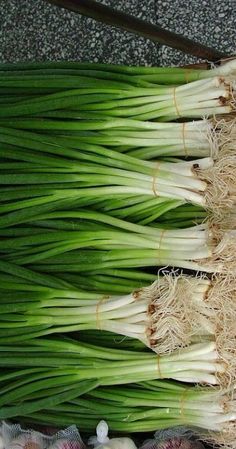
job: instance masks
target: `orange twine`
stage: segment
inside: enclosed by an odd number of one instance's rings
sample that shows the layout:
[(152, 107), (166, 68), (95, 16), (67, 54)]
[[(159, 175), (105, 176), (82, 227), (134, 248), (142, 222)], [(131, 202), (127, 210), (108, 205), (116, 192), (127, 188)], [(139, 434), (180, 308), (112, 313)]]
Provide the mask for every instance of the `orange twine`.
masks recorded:
[(163, 377), (164, 377), (161, 372), (160, 365), (160, 357), (161, 356), (157, 355), (157, 365), (158, 375), (161, 380)]
[(180, 414), (183, 418), (184, 416), (184, 412), (185, 408), (184, 408), (187, 396), (187, 395), (189, 388), (185, 388), (183, 394), (181, 395), (180, 402)]
[(100, 320), (99, 315), (99, 309), (100, 307), (104, 302), (107, 298), (106, 296), (103, 296), (98, 302), (96, 306), (96, 325), (97, 329), (101, 330)]
[(181, 116), (177, 102), (176, 95), (176, 88), (177, 87), (173, 88), (173, 94), (174, 104), (177, 114), (177, 115), (180, 119)]
[(159, 241), (158, 245), (158, 249), (161, 249), (161, 245), (164, 235), (164, 234), (168, 231), (163, 229), (161, 232)]
[(160, 168), (160, 164), (158, 161), (156, 164), (157, 169), (156, 167), (156, 169), (153, 176), (152, 181), (152, 190), (154, 194), (154, 196), (158, 197), (159, 196), (158, 191), (156, 187), (156, 179)]
[(189, 156), (188, 151), (186, 146), (185, 135), (185, 128), (186, 122), (183, 122), (182, 125), (182, 135), (184, 150), (186, 158), (187, 157)]
[(185, 82), (188, 83), (190, 82), (188, 81), (192, 82), (191, 81), (189, 78), (190, 74), (194, 71), (190, 69), (185, 69)]

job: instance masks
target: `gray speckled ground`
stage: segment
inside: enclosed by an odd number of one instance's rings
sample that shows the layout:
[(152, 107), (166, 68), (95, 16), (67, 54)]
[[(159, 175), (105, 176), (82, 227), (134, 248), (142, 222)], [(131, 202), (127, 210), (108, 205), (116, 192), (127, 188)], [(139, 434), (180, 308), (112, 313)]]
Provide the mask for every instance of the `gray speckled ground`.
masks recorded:
[[(155, 44), (150, 41), (102, 24), (90, 19), (51, 5), (43, 0), (0, 0), (0, 62), (56, 60), (84, 60), (94, 62), (125, 63), (130, 64), (149, 64), (164, 65), (194, 62), (196, 59), (175, 50)], [(226, 52), (234, 53), (236, 49), (235, 41), (236, 35), (235, 23), (236, 19), (236, 0), (192, 0), (188, 1), (178, 0), (103, 0), (104, 3), (130, 13), (140, 18), (154, 23), (158, 22), (167, 29), (180, 33)]]

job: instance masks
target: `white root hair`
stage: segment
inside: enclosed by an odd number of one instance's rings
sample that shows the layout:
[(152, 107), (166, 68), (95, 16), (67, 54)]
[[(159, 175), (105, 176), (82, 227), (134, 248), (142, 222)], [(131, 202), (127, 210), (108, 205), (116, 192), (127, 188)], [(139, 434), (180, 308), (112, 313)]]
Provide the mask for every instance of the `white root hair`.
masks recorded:
[(138, 291), (138, 299), (147, 300), (148, 306), (148, 316), (146, 333), (148, 344), (154, 351), (160, 354), (170, 353), (179, 348), (185, 347), (194, 342), (215, 341), (217, 350), (217, 361), (224, 367), (217, 376), (217, 380), (222, 387), (227, 387), (236, 381), (236, 277), (231, 275), (224, 276), (217, 274), (213, 275), (211, 279), (201, 276), (194, 277), (183, 275), (168, 274), (153, 283), (150, 287), (146, 287)]

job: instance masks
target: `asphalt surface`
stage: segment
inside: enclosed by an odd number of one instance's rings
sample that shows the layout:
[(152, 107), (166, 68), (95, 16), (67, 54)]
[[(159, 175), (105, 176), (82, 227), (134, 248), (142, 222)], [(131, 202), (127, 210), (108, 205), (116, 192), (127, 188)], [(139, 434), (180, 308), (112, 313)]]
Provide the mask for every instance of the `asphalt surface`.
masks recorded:
[[(107, 26), (90, 19), (48, 4), (46, 0), (0, 0), (0, 62), (34, 61), (53, 60), (81, 60), (86, 61), (130, 64), (161, 65), (171, 65), (196, 62), (195, 58), (167, 47), (158, 45), (148, 40), (112, 27)], [(103, 0), (104, 3), (130, 13), (137, 17), (153, 23), (158, 23), (167, 29), (183, 34), (188, 37), (231, 54), (236, 52), (236, 0), (193, 0), (189, 1), (177, 0)]]

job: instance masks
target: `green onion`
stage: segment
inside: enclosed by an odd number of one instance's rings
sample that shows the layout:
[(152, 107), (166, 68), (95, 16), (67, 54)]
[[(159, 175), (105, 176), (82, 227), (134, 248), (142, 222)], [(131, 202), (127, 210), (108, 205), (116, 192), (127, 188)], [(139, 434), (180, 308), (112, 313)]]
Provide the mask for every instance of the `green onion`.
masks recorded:
[(79, 397), (45, 410), (25, 416), (30, 423), (41, 422), (60, 426), (65, 426), (71, 421), (78, 425), (81, 423), (81, 430), (90, 431), (94, 422), (104, 416), (111, 431), (128, 432), (147, 432), (182, 426), (191, 430), (204, 441), (219, 444), (232, 445), (234, 440), (235, 424), (235, 406), (232, 400), (233, 392), (229, 390), (222, 390), (217, 388), (191, 387), (181, 384), (163, 381), (152, 381), (129, 385), (129, 387), (102, 387), (96, 388)]
[[(148, 353), (105, 349), (68, 340), (57, 339), (45, 340), (41, 339), (25, 341), (24, 348), (17, 346), (0, 346), (1, 356), (0, 362), (8, 371), (0, 376), (1, 397), (0, 402), (0, 419), (17, 418), (26, 419), (29, 424), (37, 422), (62, 426), (72, 422), (78, 424), (82, 430), (90, 431), (102, 417), (107, 420), (111, 430), (123, 432), (141, 432), (183, 425), (195, 429), (201, 438), (211, 439), (215, 442), (232, 441), (235, 417), (235, 409), (231, 387), (227, 385), (229, 377), (225, 378), (225, 365), (218, 360), (213, 343), (192, 345), (191, 347), (166, 356), (158, 357)], [(162, 377), (176, 378), (186, 382), (197, 382), (215, 384), (221, 383), (219, 388), (193, 387), (188, 384), (181, 384), (163, 381)]]
[(235, 332), (234, 327), (236, 316), (236, 311), (234, 299), (236, 289), (234, 279), (216, 277), (211, 280), (200, 277), (166, 275), (151, 285), (135, 291), (131, 294), (123, 296), (103, 296), (96, 293), (79, 291), (44, 289), (35, 292), (11, 291), (6, 289), (0, 306), (1, 318), (1, 334), (12, 338), (17, 337), (18, 332), (25, 328), (25, 339), (28, 339), (28, 330), (38, 332), (38, 335), (94, 329), (109, 331), (139, 340), (148, 347), (160, 354), (170, 353), (176, 349), (195, 343), (206, 341), (212, 341), (216, 343), (217, 350), (222, 359), (233, 368), (233, 359)]
[(4, 119), (0, 120), (0, 126), (5, 126), (17, 129), (28, 130), (59, 135), (71, 135), (77, 138), (79, 142), (104, 145), (126, 153), (137, 158), (144, 159), (153, 159), (157, 157), (167, 156), (204, 157), (212, 156), (217, 157), (221, 139), (219, 133), (214, 131), (214, 125), (211, 121), (204, 120), (186, 123), (160, 123), (127, 119), (119, 119), (105, 118), (102, 120), (83, 119), (78, 112), (57, 111), (46, 114), (50, 118), (42, 117), (44, 118)]
[[(219, 75), (219, 70), (214, 70), (203, 72), (191, 72), (177, 69), (179, 74), (185, 84), (179, 86), (175, 76), (168, 77), (168, 73), (176, 74), (175, 69), (161, 70), (146, 69), (145, 74), (132, 75), (135, 69), (130, 69), (131, 74), (123, 73), (125, 69), (111, 66), (85, 66), (76, 64), (68, 67), (74, 67), (75, 71), (60, 71), (61, 65), (53, 65), (53, 74), (47, 70), (39, 71), (30, 69), (24, 72), (20, 66), (18, 71), (12, 66), (0, 71), (0, 89), (6, 89), (5, 93), (15, 94), (19, 89), (19, 94), (26, 93), (29, 89), (29, 94), (41, 92), (46, 89), (45, 93), (56, 91), (56, 93), (51, 93), (43, 99), (35, 98), (7, 104), (7, 97), (6, 103), (1, 106), (0, 117), (8, 117), (21, 116), (68, 108), (90, 113), (90, 110), (98, 116), (127, 117), (141, 119), (157, 119), (166, 121), (181, 117), (201, 117), (208, 114), (227, 113), (234, 109), (231, 81), (231, 65), (225, 66), (224, 71), (228, 76)], [(171, 86), (158, 85), (158, 71), (160, 84), (164, 74)], [(67, 88), (71, 89), (71, 96), (68, 91), (64, 92)], [(198, 81), (191, 81), (191, 76)]]
[(127, 118), (115, 118), (109, 117), (98, 120), (91, 118), (87, 118), (77, 112), (64, 110), (60, 111), (56, 111), (43, 114), (43, 116), (38, 118), (30, 118), (4, 119), (0, 120), (0, 126), (5, 127), (24, 130), (31, 130), (38, 133), (48, 134), (58, 136), (69, 136), (77, 138), (78, 146), (82, 143), (89, 143), (102, 145), (130, 155), (137, 158), (146, 160), (169, 156), (196, 157), (207, 157), (211, 156), (216, 160), (221, 154), (223, 149), (228, 142), (234, 142), (235, 138), (232, 133), (234, 119), (227, 116), (180, 123), (164, 123), (148, 121), (135, 120)]
[[(108, 269), (115, 269), (157, 266), (175, 266), (195, 270), (204, 270), (210, 273), (214, 272), (229, 273), (234, 272), (234, 251), (235, 231), (227, 230), (227, 216), (226, 223), (215, 227), (208, 223), (184, 229), (170, 229), (144, 226), (131, 223), (94, 212), (78, 211), (69, 212), (47, 215), (48, 220), (47, 225), (49, 229), (39, 226), (30, 236), (20, 235), (22, 228), (2, 232), (5, 237), (1, 243), (2, 263), (8, 262), (20, 265), (30, 265), (33, 270), (49, 272), (85, 272), (92, 271), (96, 265), (104, 272)], [(59, 217), (84, 218), (84, 222), (78, 221), (78, 230), (61, 230), (53, 227), (53, 218)], [(105, 227), (99, 225), (99, 220), (110, 225)], [(40, 226), (43, 221), (39, 221)], [(91, 217), (94, 221), (90, 222)]]
[(73, 333), (72, 335), (81, 342), (83, 342), (109, 348), (115, 348), (131, 350), (140, 351), (147, 351), (147, 347), (142, 343), (138, 340), (129, 337), (125, 337), (120, 335), (113, 332), (98, 330), (90, 330), (88, 331), (81, 331)]
[[(23, 405), (24, 399), (30, 394), (46, 390), (48, 398), (54, 393), (49, 389), (56, 387), (60, 390), (61, 385), (69, 385), (86, 380), (96, 380), (101, 385), (119, 385), (155, 379), (170, 378), (190, 383), (202, 383), (225, 386), (232, 381), (231, 375), (235, 372), (225, 362), (217, 350), (217, 346), (215, 342), (196, 343), (166, 355), (159, 355), (149, 352), (131, 351), (105, 348), (60, 338), (54, 339), (45, 339), (38, 339), (26, 340), (23, 347), (16, 344), (7, 345), (1, 344), (0, 348), (1, 354), (0, 365), (6, 369), (11, 379), (19, 377), (19, 382), (12, 381), (6, 382), (6, 377), (2, 383), (0, 378), (1, 395), (0, 404), (0, 418), (5, 419), (14, 415), (5, 416), (5, 411), (2, 407), (19, 399)], [(30, 371), (21, 371), (27, 368), (45, 368), (45, 374), (40, 373), (35, 380)], [(42, 403), (40, 407), (36, 406), (38, 410), (42, 408)], [(19, 415), (18, 411), (15, 416)]]
[[(59, 205), (75, 201), (81, 205), (106, 199), (108, 208), (112, 198), (132, 198), (142, 202), (149, 199), (154, 199), (158, 205), (165, 198), (176, 201), (182, 201), (178, 205), (188, 202), (207, 208), (213, 209), (216, 214), (223, 208), (231, 207), (235, 200), (235, 169), (234, 156), (230, 155), (219, 160), (214, 164), (212, 158), (207, 158), (184, 162), (154, 162), (142, 161), (127, 155), (95, 145), (79, 143), (80, 151), (75, 149), (78, 142), (72, 138), (52, 137), (45, 136), (45, 142), (40, 135), (23, 131), (0, 128), (0, 142), (10, 145), (5, 152), (5, 156), (10, 157), (13, 150), (14, 158), (19, 158), (19, 151), (15, 154), (15, 144), (23, 148), (28, 147), (32, 153), (28, 160), (28, 153), (20, 151), (23, 159), (32, 162), (33, 152), (37, 157), (37, 161), (46, 166), (35, 168), (30, 165), (15, 167), (6, 167), (7, 171), (3, 172), (0, 179), (4, 189), (4, 203), (0, 205), (0, 214), (21, 210), (20, 214), (8, 215), (0, 217), (0, 225), (4, 226), (9, 223), (13, 224), (21, 221), (15, 221), (15, 217), (22, 217), (25, 208), (28, 216), (32, 212), (35, 216), (39, 206), (45, 208), (40, 210), (52, 210)], [(55, 160), (51, 157), (50, 161), (44, 155), (45, 151), (57, 156)], [(38, 187), (32, 190), (28, 188), (29, 184)], [(5, 204), (6, 200), (10, 200), (9, 204)], [(12, 185), (16, 186), (12, 192)]]

